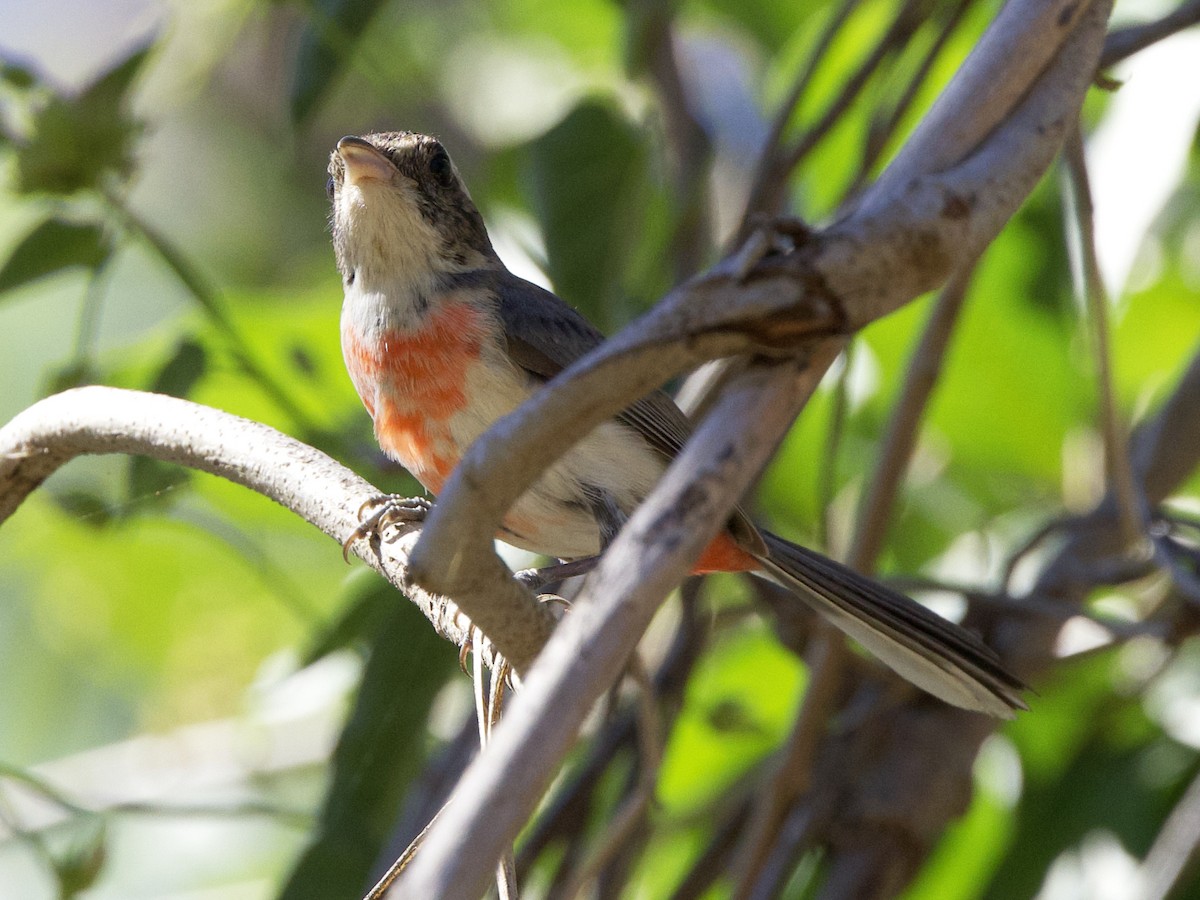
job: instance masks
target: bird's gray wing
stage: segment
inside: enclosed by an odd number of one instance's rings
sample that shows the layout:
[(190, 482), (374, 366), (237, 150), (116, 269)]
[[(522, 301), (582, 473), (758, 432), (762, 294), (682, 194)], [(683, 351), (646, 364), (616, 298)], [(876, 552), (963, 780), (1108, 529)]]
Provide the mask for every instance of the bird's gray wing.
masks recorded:
[[(554, 294), (505, 270), (488, 272), (488, 283), (495, 296), (511, 359), (524, 369), (548, 381), (604, 341), (604, 336), (583, 316)], [(670, 461), (678, 454), (692, 431), (690, 421), (665, 392), (657, 390), (634, 402), (617, 416), (617, 420), (636, 431), (653, 448)], [(730, 530), (736, 540), (752, 552), (766, 552), (763, 540), (743, 510), (735, 509), (730, 521)]]

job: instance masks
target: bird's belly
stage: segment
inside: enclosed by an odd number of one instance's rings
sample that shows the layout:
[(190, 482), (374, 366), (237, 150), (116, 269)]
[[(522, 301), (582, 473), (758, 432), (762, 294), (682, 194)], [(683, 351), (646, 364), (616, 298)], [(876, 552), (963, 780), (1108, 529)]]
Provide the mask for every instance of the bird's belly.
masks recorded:
[(500, 537), (508, 543), (558, 559), (574, 559), (598, 554), (602, 548), (602, 528), (597, 518), (599, 501), (602, 496), (619, 515), (628, 515), (642, 501), (662, 474), (664, 462), (635, 431), (611, 420), (603, 423), (556, 461), (514, 505), (504, 520), (506, 533)]
[[(512, 364), (488, 342), (485, 315), (461, 303), (434, 312), (420, 329), (385, 331), (368, 340), (356, 329), (343, 327), (343, 349), (347, 367), (361, 399), (374, 419), (376, 436), (382, 448), (436, 495), (466, 451), (495, 421), (518, 407), (537, 386), (529, 375)], [(664, 468), (662, 458), (633, 430), (612, 420), (601, 425), (562, 456), (517, 501), (504, 519), (501, 539), (516, 546), (555, 558), (570, 559), (597, 554), (601, 548), (601, 528), (596, 519), (596, 496), (603, 495), (621, 514), (628, 514), (650, 490)]]

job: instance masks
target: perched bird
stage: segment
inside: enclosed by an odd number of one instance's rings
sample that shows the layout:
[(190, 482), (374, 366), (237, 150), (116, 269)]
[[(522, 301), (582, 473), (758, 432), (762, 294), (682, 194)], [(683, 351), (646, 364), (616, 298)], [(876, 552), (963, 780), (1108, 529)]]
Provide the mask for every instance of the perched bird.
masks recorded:
[[(328, 184), (334, 249), (345, 289), (340, 335), (346, 365), (384, 451), (436, 495), (472, 442), (548, 380), (599, 344), (604, 337), (581, 315), (554, 294), (512, 274), (495, 253), (482, 218), (444, 147), (432, 137), (408, 131), (342, 137), (330, 159)], [(725, 530), (701, 554), (695, 572), (750, 571), (781, 584), (909, 681), (951, 704), (1004, 718), (1023, 708), (1022, 685), (976, 636), (913, 601), (819, 554), (757, 528), (742, 510), (734, 511)], [(649, 491), (689, 436), (690, 422), (667, 394), (658, 391), (642, 399), (580, 441), (523, 494), (504, 518), (499, 538), (515, 546), (568, 562), (597, 555)]]

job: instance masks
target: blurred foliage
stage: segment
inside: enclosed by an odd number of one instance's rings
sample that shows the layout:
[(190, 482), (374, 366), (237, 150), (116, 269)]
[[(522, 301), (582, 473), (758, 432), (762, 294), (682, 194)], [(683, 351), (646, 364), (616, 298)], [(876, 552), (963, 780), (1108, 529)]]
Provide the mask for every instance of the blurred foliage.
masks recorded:
[[(714, 231), (687, 257), (714, 260), (737, 221), (770, 119), (841, 4), (694, 0), (679, 4), (336, 0), (129, 5), (98, 0), (72, 19), (56, 0), (10, 9), (0, 44), (0, 386), (0, 421), (54, 390), (89, 381), (176, 394), (275, 425), (331, 453), (385, 489), (414, 492), (414, 481), (383, 459), (341, 364), (337, 327), (341, 291), (326, 234), (324, 164), (338, 136), (389, 126), (434, 132), (445, 138), (511, 267), (550, 284), (607, 330), (618, 329), (671, 286), (676, 235), (688, 205), (648, 49), (669, 24), (684, 95), (711, 148), (702, 168)], [(463, 724), (462, 675), (417, 612), (372, 577), (344, 568), (335, 545), (272, 504), (230, 484), (141, 459), (77, 459), (0, 528), (0, 762), (26, 768), (134, 737), (232, 718), (247, 735), (246, 757), (282, 721), (298, 756), (283, 772), (251, 772), (232, 798), (312, 814), (302, 831), (284, 814), (141, 819), (129, 812), (56, 825), (74, 841), (42, 841), (34, 833), (0, 842), (0, 896), (118, 898), (207, 889), (205, 896), (356, 897), (380, 864), (416, 778)], [(990, 589), (1005, 558), (1047, 519), (1094, 503), (1102, 482), (1095, 371), (1070, 276), (1057, 178), (1047, 178), (982, 260), (929, 411), (881, 567)], [(912, 898), (1053, 896), (1054, 878), (1075, 877), (1083, 896), (1104, 865), (1135, 868), (1200, 766), (1197, 712), (1200, 653), (1169, 654), (1151, 640), (1082, 655), (1039, 686), (1034, 708), (984, 748), (975, 797), (908, 891)], [(745, 605), (745, 586), (731, 578), (710, 580), (704, 597), (719, 628), (687, 684), (667, 744), (652, 829), (625, 896), (668, 897), (712, 839), (714, 825), (784, 739), (807, 682), (805, 667)], [(1088, 128), (1124, 135), (1129, 179), (1158, 174), (1152, 217), (1111, 216), (1109, 235), (1133, 260), (1111, 307), (1116, 392), (1131, 422), (1154, 411), (1198, 347), (1200, 316), (1200, 146), (1182, 149), (1156, 133), (1132, 133), (1119, 96), (1089, 99)], [(757, 507), (781, 531), (812, 542), (827, 522), (830, 550), (840, 550), (929, 303), (923, 300), (871, 327), (792, 432), (762, 482)], [(892, 113), (900, 125), (882, 144), (893, 152), (973, 45), (1000, 4), (969, 2), (904, 108), (897, 99), (959, 4), (921, 4), (911, 45), (889, 55), (790, 180), (793, 211), (814, 221), (832, 215), (850, 185), (880, 168), (865, 149)], [(818, 121), (900, 9), (892, 0), (853, 3), (784, 130), (795, 139)], [(1143, 608), (1166, 590), (1160, 580), (1113, 591), (1119, 609)], [(793, 872), (789, 895), (809, 896), (821, 874), (812, 856)], [(595, 832), (617, 801), (618, 771), (588, 814)], [(849, 402), (837, 441), (829, 442), (838, 376)], [(1160, 122), (1191, 113), (1164, 88)], [(337, 734), (327, 734), (295, 708), (319, 706)], [(548, 851), (530, 877), (548, 884), (558, 859)], [(1200, 52), (1173, 84), (1200, 84)], [(1133, 58), (1127, 93), (1152, 76)], [(1135, 19), (1158, 13), (1150, 2), (1121, 5)], [(1196, 477), (1175, 503), (1195, 512)], [(1096, 180), (1101, 216), (1113, 185)]]

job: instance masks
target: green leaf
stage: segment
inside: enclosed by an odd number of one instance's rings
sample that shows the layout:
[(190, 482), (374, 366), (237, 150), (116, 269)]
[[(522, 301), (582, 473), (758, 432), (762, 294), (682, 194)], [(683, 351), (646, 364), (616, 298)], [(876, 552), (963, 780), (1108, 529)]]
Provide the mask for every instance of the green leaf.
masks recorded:
[[(177, 465), (142, 456), (131, 456), (129, 460), (127, 482), (129, 500), (138, 502), (129, 504), (128, 509), (140, 513), (148, 512), (150, 505), (146, 501), (155, 498), (165, 500), (174, 496), (173, 490), (190, 477), (190, 471)], [(175, 352), (158, 373), (150, 387), (153, 392), (186, 398), (204, 375), (207, 367), (207, 353), (199, 343), (186, 337), (177, 346)]]
[(103, 870), (107, 859), (107, 832), (103, 820), (99, 820), (91, 833), (77, 838), (78, 843), (70, 848), (64, 857), (56, 860), (54, 866), (60, 888), (60, 896), (66, 900), (80, 896), (92, 888)]
[(592, 97), (574, 108), (563, 121), (533, 143), (530, 162), (535, 210), (543, 230), (547, 250), (549, 273), (559, 295), (597, 322), (612, 326), (611, 313), (621, 305), (622, 276), (642, 231), (644, 204), (638, 199), (646, 184), (646, 159), (641, 133), (609, 103)]
[(36, 77), (30, 68), (9, 60), (0, 60), (0, 80), (20, 90), (25, 90), (33, 86), (37, 83)]
[(334, 652), (369, 640), (372, 634), (377, 634), (392, 614), (391, 608), (397, 601), (393, 593), (378, 590), (376, 582), (372, 580), (371, 589), (351, 599), (343, 608), (340, 615), (318, 634), (302, 655), (302, 663), (307, 666)]
[(175, 496), (175, 490), (190, 480), (191, 471), (178, 465), (143, 456), (131, 456), (128, 463), (127, 492), (129, 502), (123, 510), (127, 518), (153, 512), (153, 508), (167, 502)]
[(20, 242), (0, 271), (0, 292), (11, 290), (37, 279), (71, 267), (81, 266), (94, 269), (107, 257), (111, 248), (103, 229), (95, 224), (76, 224), (52, 218), (41, 223)]
[(128, 110), (128, 98), (131, 86), (147, 57), (150, 48), (143, 46), (74, 97), (55, 96), (35, 114), (30, 138), (18, 148), (16, 189), (21, 193), (43, 193), (70, 195), (80, 190), (98, 188), (108, 176), (126, 178), (133, 168), (133, 145), (142, 128)]
[(104, 380), (100, 370), (87, 360), (73, 360), (60, 368), (53, 371), (41, 390), (42, 395), (48, 395), (61, 392), (78, 386), (98, 383)]
[(184, 338), (177, 346), (175, 352), (159, 372), (150, 388), (154, 392), (182, 398), (190, 396), (196, 384), (204, 375), (207, 369), (207, 353), (201, 344), (190, 338)]
[(367, 605), (390, 602), (389, 616), (375, 631), (369, 657), (353, 711), (334, 751), (331, 782), (315, 837), (300, 858), (280, 896), (281, 900), (324, 900), (331, 897), (361, 896), (372, 868), (387, 843), (404, 791), (423, 763), (427, 716), (435, 697), (458, 663), (455, 648), (436, 635), (419, 611), (385, 582), (375, 581)]
[(293, 121), (302, 122), (311, 115), (353, 59), (353, 51), (371, 19), (384, 4), (383, 0), (315, 0), (308, 7), (311, 16), (308, 25), (302, 34), (300, 46), (296, 56), (295, 73), (291, 94), (291, 109)]
[(71, 518), (95, 528), (104, 528), (114, 519), (114, 513), (106, 499), (97, 493), (81, 489), (74, 489), (52, 493), (53, 500), (60, 509)]

